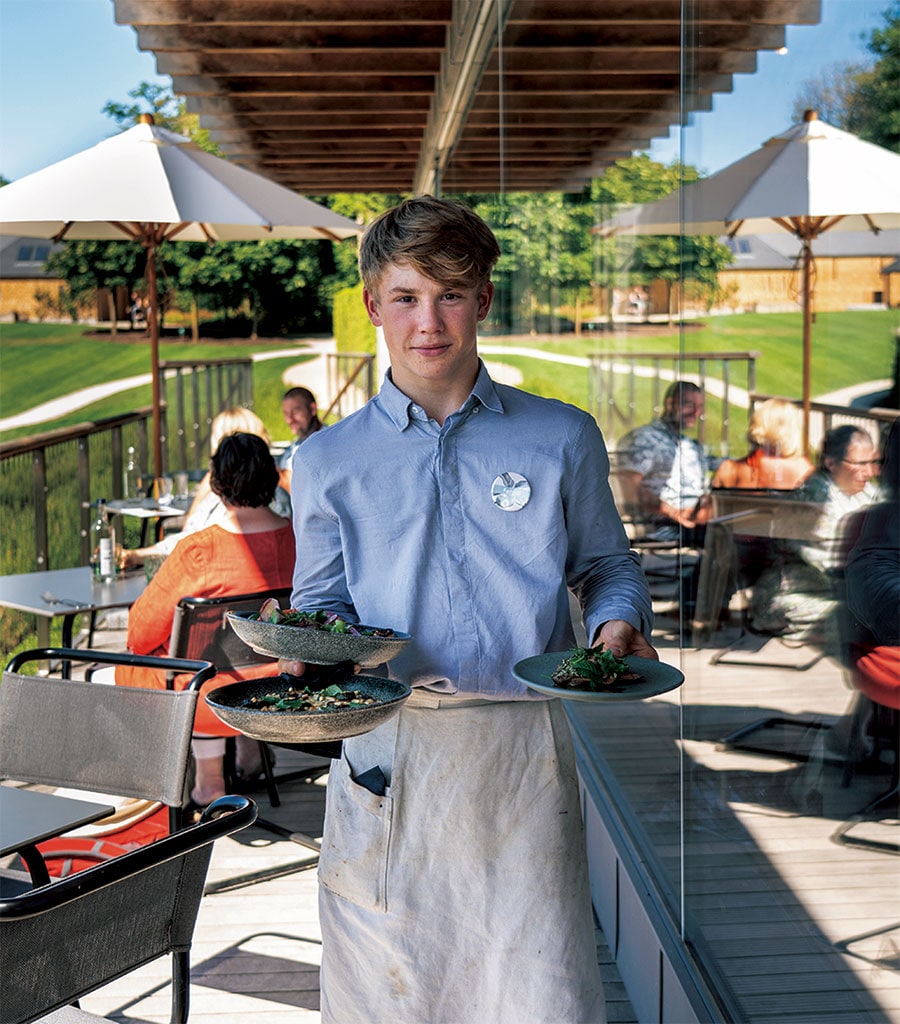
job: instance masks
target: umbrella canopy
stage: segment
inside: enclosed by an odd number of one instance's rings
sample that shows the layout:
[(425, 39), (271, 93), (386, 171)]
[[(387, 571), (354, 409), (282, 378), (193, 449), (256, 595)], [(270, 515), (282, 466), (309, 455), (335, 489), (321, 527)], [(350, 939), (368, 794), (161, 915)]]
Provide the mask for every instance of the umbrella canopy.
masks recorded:
[(155, 252), (162, 241), (242, 241), (276, 239), (324, 239), (339, 241), (359, 234), (360, 225), (263, 177), (206, 152), (189, 139), (155, 125), (147, 114), (139, 125), (0, 189), (0, 233), (62, 239), (135, 240), (146, 249), (153, 389), (154, 459), (157, 476), (162, 470), (158, 295)]
[(810, 392), (812, 242), (826, 231), (900, 230), (900, 156), (819, 120), (815, 112), (807, 110), (803, 122), (768, 140), (760, 148), (711, 176), (688, 185), (655, 202), (625, 209), (593, 230), (598, 233), (669, 234), (756, 235), (777, 230), (788, 231), (801, 240), (803, 335), (803, 411), (805, 439), (808, 443)]

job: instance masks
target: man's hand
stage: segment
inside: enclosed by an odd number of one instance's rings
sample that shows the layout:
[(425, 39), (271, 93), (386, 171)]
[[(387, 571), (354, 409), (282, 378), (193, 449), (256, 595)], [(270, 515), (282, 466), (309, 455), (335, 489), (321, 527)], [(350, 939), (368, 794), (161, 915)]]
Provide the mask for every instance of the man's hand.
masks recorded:
[(655, 660), (660, 660), (658, 654), (643, 635), (629, 623), (623, 620), (610, 620), (603, 625), (595, 639), (594, 646), (598, 646), (602, 641), (616, 657), (621, 657), (631, 654)]

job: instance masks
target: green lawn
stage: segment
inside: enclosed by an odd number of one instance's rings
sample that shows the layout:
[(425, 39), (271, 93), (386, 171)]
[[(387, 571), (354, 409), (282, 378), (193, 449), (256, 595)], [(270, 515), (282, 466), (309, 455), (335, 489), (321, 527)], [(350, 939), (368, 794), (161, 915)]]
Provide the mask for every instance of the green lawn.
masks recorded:
[[(47, 325), (29, 323), (0, 326), (0, 416), (10, 416), (45, 401), (100, 382), (145, 373), (149, 371), (149, 344), (144, 334), (94, 335), (83, 325)], [(802, 389), (801, 314), (740, 314), (706, 319), (704, 326), (650, 337), (637, 334), (517, 338), (509, 343), (582, 356), (595, 352), (758, 351), (757, 386), (759, 391), (799, 397)], [(892, 376), (900, 310), (821, 313), (813, 325), (812, 390), (814, 396), (863, 382)], [(585, 370), (511, 356), (507, 361), (522, 370), (525, 389), (585, 406), (588, 399)], [(288, 437), (280, 415), (281, 375), (287, 366), (303, 359), (261, 361), (254, 366), (255, 407), (278, 441)], [(233, 357), (292, 345), (291, 338), (255, 342), (162, 341), (160, 358)], [(119, 394), (43, 426), (3, 432), (0, 436), (4, 440), (150, 405), (150, 386)], [(502, 337), (489, 337), (490, 344), (505, 344)]]
[[(520, 337), (508, 341), (501, 337), (486, 338), (493, 345), (526, 346), (580, 357), (591, 353), (752, 351), (757, 353), (757, 391), (799, 398), (802, 390), (802, 328), (800, 314), (740, 314), (735, 316), (708, 318), (700, 328), (691, 327), (680, 333), (676, 327), (667, 335), (621, 334), (599, 334), (577, 338), (568, 334), (554, 340)], [(900, 310), (870, 310), (819, 314), (812, 330), (812, 392), (814, 397), (857, 384), (892, 377), (897, 342), (895, 336), (900, 324)], [(516, 365), (524, 374), (523, 388), (582, 405), (586, 402), (586, 383), (583, 369), (491, 353), (490, 359)]]
[[(115, 340), (107, 335), (92, 336), (92, 331), (82, 325), (55, 325), (25, 323), (0, 326), (0, 416), (11, 416), (58, 397), (99, 383), (150, 373), (149, 340), (143, 335), (120, 331)], [(290, 440), (290, 433), (282, 419), (280, 402), (284, 389), (282, 374), (290, 366), (314, 357), (299, 352), (295, 357), (262, 361), (254, 365), (254, 406), (276, 440)], [(124, 391), (43, 424), (0, 432), (0, 439), (6, 441), (53, 429), (110, 416), (152, 404), (150, 384)], [(160, 343), (160, 359), (235, 358), (275, 349), (289, 349), (297, 339), (277, 339), (253, 343), (249, 341), (227, 342), (202, 341), (197, 344), (174, 341)]]

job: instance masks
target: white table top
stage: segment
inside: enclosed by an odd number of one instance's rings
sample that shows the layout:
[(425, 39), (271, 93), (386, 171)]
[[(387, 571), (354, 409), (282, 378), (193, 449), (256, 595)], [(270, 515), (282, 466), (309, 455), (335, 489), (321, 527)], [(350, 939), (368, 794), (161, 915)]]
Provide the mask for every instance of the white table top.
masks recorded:
[(130, 500), (118, 499), (107, 502), (106, 507), (110, 513), (144, 519), (161, 518), (182, 516), (190, 509), (191, 498), (174, 498), (167, 504), (163, 505), (154, 499), (147, 498)]
[[(49, 618), (118, 607), (130, 607), (144, 591), (148, 583), (143, 569), (128, 572), (109, 583), (94, 580), (89, 566), (5, 576), (0, 576), (0, 607), (7, 607)], [(43, 594), (53, 595), (57, 602), (46, 599)]]

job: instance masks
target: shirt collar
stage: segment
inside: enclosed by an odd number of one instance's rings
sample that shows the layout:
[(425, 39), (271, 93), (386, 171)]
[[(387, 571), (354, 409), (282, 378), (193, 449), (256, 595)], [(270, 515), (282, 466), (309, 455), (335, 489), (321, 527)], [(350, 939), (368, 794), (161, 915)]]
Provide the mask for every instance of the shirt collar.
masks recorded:
[[(394, 385), (389, 368), (377, 397), (378, 402), (399, 430), (404, 431), (411, 421), (414, 402)], [(479, 371), (473, 390), (459, 411), (468, 411), (477, 403), (491, 411), (500, 413), (504, 411), (502, 402), (488, 371), (483, 362), (479, 358)]]

